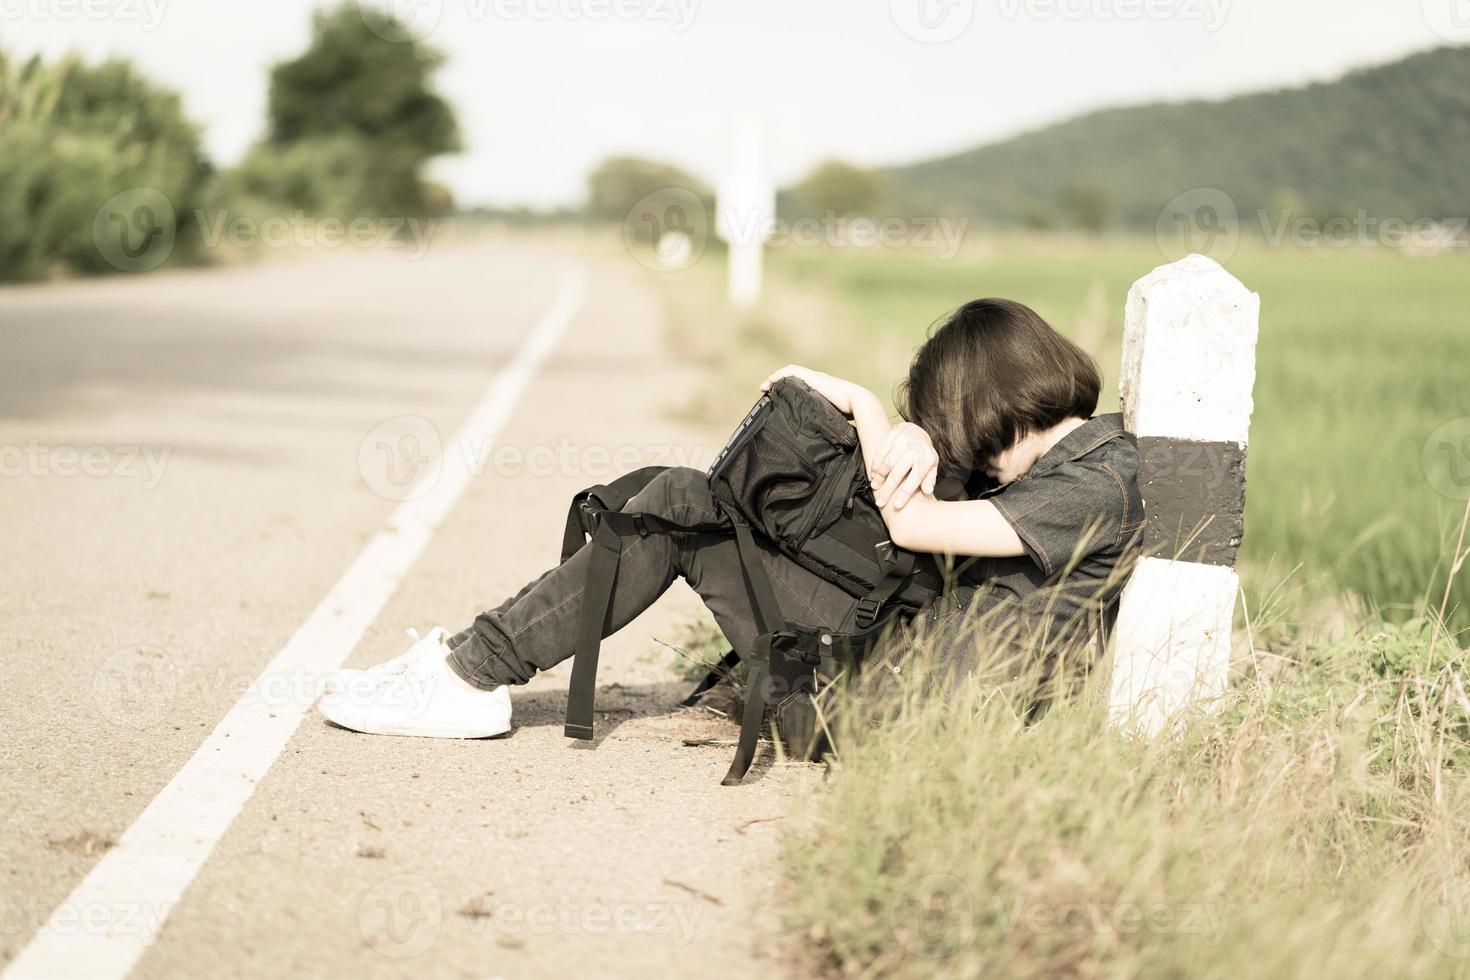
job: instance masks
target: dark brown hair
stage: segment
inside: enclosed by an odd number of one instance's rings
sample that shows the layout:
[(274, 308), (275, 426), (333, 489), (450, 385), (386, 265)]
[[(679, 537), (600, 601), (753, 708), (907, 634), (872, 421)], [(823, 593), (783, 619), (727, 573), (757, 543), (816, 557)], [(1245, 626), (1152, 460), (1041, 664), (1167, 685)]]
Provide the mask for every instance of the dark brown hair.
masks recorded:
[(1096, 407), (1102, 380), (1095, 362), (1085, 351), (1055, 330), (1028, 306), (1006, 299), (988, 298), (970, 301), (950, 316), (917, 351), (906, 379), (900, 382), (895, 398), (903, 418), (925, 429), (933, 441), (943, 470), (961, 475), (980, 468), (1026, 434), (1044, 430), (1071, 416), (1090, 418)]

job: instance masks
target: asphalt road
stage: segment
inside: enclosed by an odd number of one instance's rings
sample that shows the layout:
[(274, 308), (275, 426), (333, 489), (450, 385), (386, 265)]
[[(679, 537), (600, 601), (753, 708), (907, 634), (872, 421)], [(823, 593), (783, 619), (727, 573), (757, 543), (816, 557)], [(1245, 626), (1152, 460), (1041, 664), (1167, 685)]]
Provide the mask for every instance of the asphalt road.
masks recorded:
[[(474, 447), (475, 471), (346, 658), (363, 667), (402, 651), (405, 627), (460, 626), (556, 560), (568, 495), (642, 463), (705, 462), (723, 435), (674, 425), (665, 409), (696, 381), (670, 364), (660, 345), (659, 305), (628, 265), (569, 245), (492, 240), (434, 247), (418, 259), (394, 251), (337, 253), (225, 268), (0, 290), (0, 636), (6, 668), (0, 728), (0, 966), (32, 947), (102, 949), (77, 967), (133, 977), (434, 975), (476, 977), (742, 976), (781, 971), (779, 846), (794, 801), (817, 785), (810, 767), (761, 766), (742, 788), (719, 787), (729, 750), (681, 746), (688, 736), (733, 738), (733, 724), (674, 706), (684, 689), (666, 647), (700, 608), (683, 584), (603, 649), (598, 744), (571, 744), (560, 734), (569, 664), (514, 692), (516, 729), (504, 739), (470, 742), (365, 737), (330, 727), (308, 711), (225, 824), (174, 903), (113, 872), (104, 909), (84, 889), (172, 778), (193, 764), (227, 772), (257, 733), (221, 723), (390, 521), (417, 479), (458, 451), (453, 435), (564, 295), (569, 269), (585, 284), (565, 331), (516, 396), (493, 443)], [(111, 955), (109, 929), (147, 940), (140, 956)], [(308, 690), (288, 693), (292, 709), (309, 704)]]

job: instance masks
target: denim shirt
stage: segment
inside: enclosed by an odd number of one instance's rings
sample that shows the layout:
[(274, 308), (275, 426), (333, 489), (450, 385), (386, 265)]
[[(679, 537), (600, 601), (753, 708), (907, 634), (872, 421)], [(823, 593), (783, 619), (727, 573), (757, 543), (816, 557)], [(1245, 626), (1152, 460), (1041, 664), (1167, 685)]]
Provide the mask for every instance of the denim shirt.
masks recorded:
[(1120, 412), (1093, 417), (1063, 437), (1024, 474), (1007, 484), (988, 487), (970, 496), (991, 501), (1016, 532), (1026, 552), (1023, 556), (977, 558), (966, 569), (964, 577), (970, 584), (930, 610), (932, 620), (969, 608), (971, 615), (986, 615), (996, 621), (1014, 623), (1028, 632), (1040, 627), (1051, 640), (1087, 634), (1093, 626), (1095, 613), (1115, 601), (1140, 547), (1144, 522), (1143, 502), (1137, 483), (1139, 460), (1136, 437), (1124, 429)]

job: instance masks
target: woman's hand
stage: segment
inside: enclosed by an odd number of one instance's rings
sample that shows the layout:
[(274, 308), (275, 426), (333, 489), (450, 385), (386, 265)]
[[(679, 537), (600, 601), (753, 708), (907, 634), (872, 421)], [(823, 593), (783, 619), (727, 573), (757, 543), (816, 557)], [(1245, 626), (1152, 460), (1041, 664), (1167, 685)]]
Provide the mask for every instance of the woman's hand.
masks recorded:
[(787, 365), (767, 377), (760, 385), (760, 390), (767, 391), (779, 379), (790, 376), (798, 378), (827, 400), (842, 413), (851, 415), (852, 411), (854, 393), (863, 389), (854, 383), (834, 376), (797, 365)]
[(901, 509), (919, 489), (926, 494), (932, 494), (937, 480), (938, 456), (928, 434), (920, 427), (907, 421), (893, 427), (884, 440), (874, 462), (869, 465), (869, 478), (873, 488), (876, 503), (881, 507), (891, 500), (895, 509)]

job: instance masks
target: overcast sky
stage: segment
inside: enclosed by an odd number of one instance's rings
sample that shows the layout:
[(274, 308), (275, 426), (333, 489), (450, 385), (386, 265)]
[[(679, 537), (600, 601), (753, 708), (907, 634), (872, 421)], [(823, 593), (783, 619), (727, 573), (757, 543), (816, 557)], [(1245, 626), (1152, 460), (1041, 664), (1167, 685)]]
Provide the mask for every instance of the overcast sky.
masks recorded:
[[(759, 114), (771, 170), (783, 184), (829, 155), (875, 165), (908, 161), (965, 148), (1101, 106), (1212, 96), (1334, 77), (1345, 70), (1470, 37), (1470, 0), (363, 0), (395, 6), (415, 30), (449, 56), (437, 82), (459, 114), (467, 150), (434, 166), (465, 204), (571, 205), (581, 199), (586, 171), (605, 154), (624, 151), (672, 160), (715, 182), (730, 156), (732, 119), (743, 110)], [(0, 45), (10, 51), (128, 55), (155, 77), (183, 91), (188, 113), (203, 125), (207, 150), (218, 164), (232, 163), (263, 131), (268, 66), (301, 51), (308, 37), (311, 0), (0, 0)]]

